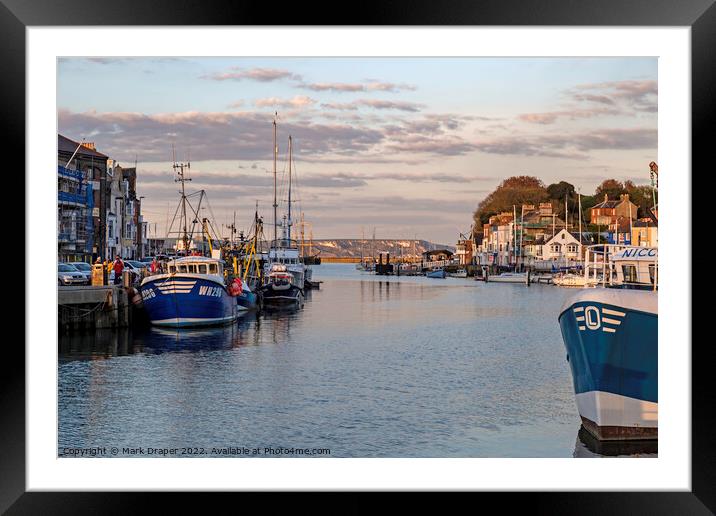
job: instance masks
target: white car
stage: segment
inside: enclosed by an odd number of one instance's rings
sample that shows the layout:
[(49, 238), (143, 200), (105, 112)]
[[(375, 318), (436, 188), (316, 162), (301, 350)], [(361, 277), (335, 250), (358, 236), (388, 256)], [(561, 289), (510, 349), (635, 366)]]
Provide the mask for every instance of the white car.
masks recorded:
[[(129, 260), (123, 260), (124, 270), (129, 271), (132, 276), (132, 285), (136, 284), (140, 282), (142, 277), (142, 273), (140, 269), (135, 266), (131, 264)], [(114, 284), (115, 273), (112, 268), (108, 280), (110, 284)]]
[(75, 267), (66, 263), (58, 263), (58, 286), (80, 285), (84, 285), (88, 284), (87, 278)]

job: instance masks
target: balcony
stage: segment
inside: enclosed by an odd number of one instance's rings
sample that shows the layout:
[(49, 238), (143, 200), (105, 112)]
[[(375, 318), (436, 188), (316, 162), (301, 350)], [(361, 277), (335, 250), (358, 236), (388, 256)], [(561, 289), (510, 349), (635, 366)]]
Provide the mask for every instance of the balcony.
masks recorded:
[(58, 191), (58, 200), (59, 202), (79, 204), (85, 206), (87, 205), (87, 198), (85, 194), (81, 193), (74, 193), (62, 191)]

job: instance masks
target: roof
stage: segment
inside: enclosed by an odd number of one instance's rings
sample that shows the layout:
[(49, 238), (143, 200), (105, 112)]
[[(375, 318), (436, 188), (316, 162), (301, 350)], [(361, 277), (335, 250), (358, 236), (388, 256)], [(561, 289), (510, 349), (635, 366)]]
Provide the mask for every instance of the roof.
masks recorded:
[(622, 200), (607, 200), (609, 201), (604, 201), (598, 204), (594, 205), (591, 209), (602, 208), (616, 208), (620, 203), (621, 205)]
[[(71, 154), (75, 152), (80, 143), (70, 139), (58, 133), (58, 152), (67, 152)], [(108, 156), (84, 146), (81, 146), (77, 153), (78, 156), (87, 156), (108, 159)]]
[(188, 263), (186, 262), (193, 263), (215, 263), (220, 261), (220, 260), (213, 258), (201, 256), (189, 256), (185, 257), (178, 258), (174, 261), (177, 263)]

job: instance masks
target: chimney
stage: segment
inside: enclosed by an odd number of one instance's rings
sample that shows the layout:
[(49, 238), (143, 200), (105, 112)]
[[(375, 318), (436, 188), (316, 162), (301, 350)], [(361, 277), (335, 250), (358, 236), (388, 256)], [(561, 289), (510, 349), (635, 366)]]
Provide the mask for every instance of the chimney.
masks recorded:
[(83, 141), (82, 146), (94, 151), (96, 151), (96, 147), (94, 142), (84, 142)]
[(627, 193), (625, 194), (620, 195), (620, 200), (623, 202), (628, 202), (629, 200), (629, 194)]
[(608, 200), (608, 196), (605, 192), (604, 197), (604, 202), (607, 202)]

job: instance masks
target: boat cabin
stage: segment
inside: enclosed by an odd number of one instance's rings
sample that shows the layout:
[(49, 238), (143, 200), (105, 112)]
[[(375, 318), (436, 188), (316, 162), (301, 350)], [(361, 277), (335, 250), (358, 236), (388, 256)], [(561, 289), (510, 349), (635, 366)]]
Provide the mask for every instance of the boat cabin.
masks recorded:
[(193, 256), (191, 257), (181, 258), (173, 261), (168, 264), (167, 270), (169, 274), (193, 274), (214, 275), (223, 276), (223, 265), (221, 261), (216, 259), (204, 257)]
[(613, 267), (612, 272), (614, 275), (613, 284), (617, 286), (623, 286), (627, 288), (638, 288), (643, 287), (656, 288), (657, 282), (657, 270), (658, 248), (653, 248), (629, 246), (613, 254), (610, 258)]

